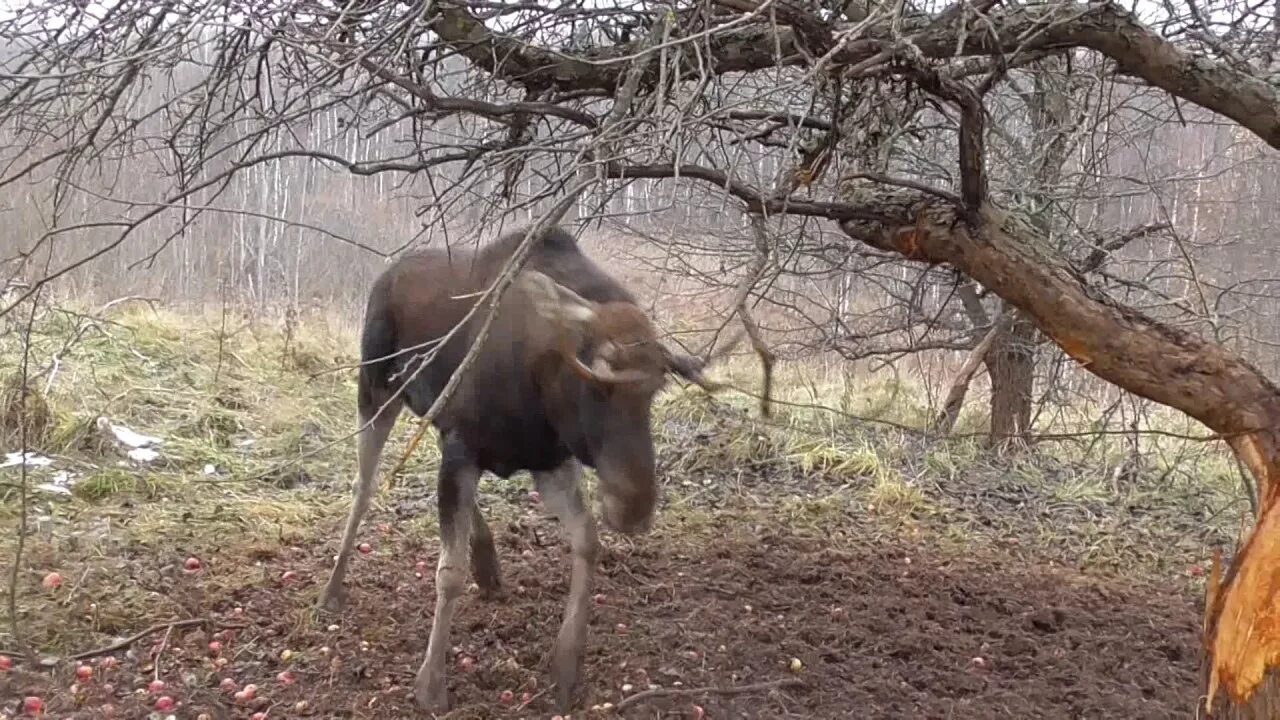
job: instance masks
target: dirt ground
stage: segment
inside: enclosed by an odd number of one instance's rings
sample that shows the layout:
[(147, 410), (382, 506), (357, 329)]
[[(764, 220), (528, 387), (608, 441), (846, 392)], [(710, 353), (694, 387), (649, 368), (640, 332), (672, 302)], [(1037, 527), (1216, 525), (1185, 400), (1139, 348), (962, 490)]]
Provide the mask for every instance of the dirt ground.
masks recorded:
[[(997, 553), (952, 553), (924, 543), (859, 537), (856, 533), (820, 538), (738, 525), (691, 534), (663, 529), (636, 542), (608, 536), (598, 583), (582, 697), (572, 717), (695, 718), (700, 706), (710, 718), (1193, 718), (1197, 693), (1199, 604), (1180, 579), (1156, 582), (1085, 577), (1076, 571), (1011, 561)], [(210, 624), (156, 632), (124, 649), (86, 661), (96, 668), (93, 680), (78, 684), (68, 663), (51, 674), (18, 667), (0, 675), (0, 716), (19, 717), (22, 696), (39, 694), (52, 718), (148, 717), (157, 697), (145, 688), (156, 677), (164, 681), (178, 718), (247, 718), (260, 711), (268, 717), (367, 718), (427, 717), (414, 709), (408, 689), (425, 648), (432, 612), (435, 545), (431, 538), (409, 537), (376, 520), (365, 533), (375, 548), (352, 565), (350, 603), (342, 618), (317, 617), (310, 608), (330, 565), (333, 543), (263, 552), (260, 583), (228, 598), (204, 596), (207, 576), (225, 571), (211, 556), (195, 574), (176, 566), (133, 565), (134, 582), (157, 588), (194, 618), (210, 618)], [(450, 685), (454, 708), (447, 718), (551, 717), (554, 713), (544, 663), (559, 623), (568, 582), (568, 554), (552, 522), (532, 513), (494, 525), (505, 574), (506, 598), (490, 602), (469, 594), (454, 627)], [(617, 711), (617, 704), (653, 685), (676, 693), (638, 698)], [(255, 701), (237, 703), (231, 693), (249, 683), (257, 685)], [(214, 635), (223, 645), (216, 660), (207, 647)], [(462, 655), (475, 661), (471, 672), (460, 671)], [(504, 689), (515, 696), (511, 705), (500, 701)], [(138, 620), (138, 630), (165, 617)], [(735, 524), (733, 517), (718, 514), (716, 522)], [(233, 690), (219, 688), (230, 677)]]

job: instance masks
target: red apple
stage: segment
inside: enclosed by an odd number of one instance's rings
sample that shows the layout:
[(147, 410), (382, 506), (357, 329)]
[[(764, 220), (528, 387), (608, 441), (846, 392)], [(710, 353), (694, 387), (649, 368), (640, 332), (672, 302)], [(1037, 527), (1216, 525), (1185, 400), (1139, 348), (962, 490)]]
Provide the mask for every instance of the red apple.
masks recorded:
[(200, 570), (202, 566), (201, 561), (195, 557), (188, 557), (184, 563), (184, 569), (189, 572), (195, 572)]
[(76, 673), (77, 679), (81, 682), (87, 682), (91, 680), (93, 676), (93, 667), (86, 665), (79, 665), (76, 669)]
[(160, 712), (167, 712), (173, 709), (176, 704), (172, 697), (166, 696), (161, 696), (155, 701), (154, 708)]
[(63, 580), (61, 575), (56, 572), (50, 572), (42, 579), (42, 585), (47, 589), (58, 589), (62, 584)]
[(157, 694), (164, 690), (165, 686), (166, 686), (163, 680), (155, 679), (149, 683), (148, 688), (149, 692), (153, 694)]
[(26, 696), (23, 701), (23, 709), (24, 713), (35, 716), (43, 714), (44, 704), (42, 698), (35, 696)]

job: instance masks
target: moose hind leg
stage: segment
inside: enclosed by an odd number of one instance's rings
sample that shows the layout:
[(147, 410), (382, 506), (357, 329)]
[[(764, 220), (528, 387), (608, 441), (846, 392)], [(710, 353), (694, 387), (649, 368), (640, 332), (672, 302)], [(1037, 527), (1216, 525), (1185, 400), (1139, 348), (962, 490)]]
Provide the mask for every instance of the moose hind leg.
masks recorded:
[(374, 420), (369, 421), (377, 409), (377, 404), (367, 408), (362, 401), (359, 416), (360, 425), (364, 428), (358, 434), (358, 478), (355, 489), (353, 502), (334, 566), (320, 596), (319, 607), (330, 612), (340, 612), (345, 604), (345, 573), (352, 554), (360, 524), (368, 510), (377, 487), (376, 472), (386, 442), (402, 408), (401, 400), (392, 400)]
[(460, 598), (465, 591), (471, 551), (473, 522), (476, 516), (475, 500), (480, 471), (460, 441), (452, 436), (442, 443), (443, 450), (438, 483), (438, 505), (441, 547), (436, 576), (436, 605), (425, 658), (417, 674), (414, 689), (417, 702), (421, 708), (428, 711), (442, 713), (448, 710), (446, 671), (446, 652), (449, 645), (450, 626)]
[(493, 599), (500, 597), (502, 591), (501, 570), (492, 533), (477, 503), (473, 505), (471, 537), (471, 567), (473, 576), (484, 598)]
[(556, 685), (556, 701), (560, 713), (568, 712), (580, 678), (590, 610), (590, 597), (600, 549), (595, 519), (584, 500), (582, 490), (582, 466), (572, 459), (552, 472), (535, 474), (535, 482), (545, 504), (565, 527), (572, 552), (572, 565), (570, 587), (565, 612), (552, 657), (552, 678)]

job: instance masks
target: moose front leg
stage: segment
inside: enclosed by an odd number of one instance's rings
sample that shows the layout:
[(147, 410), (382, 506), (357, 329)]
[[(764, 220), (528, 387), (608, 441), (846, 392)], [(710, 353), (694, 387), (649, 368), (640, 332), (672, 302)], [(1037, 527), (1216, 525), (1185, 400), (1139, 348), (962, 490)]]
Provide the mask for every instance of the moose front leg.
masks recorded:
[(556, 700), (560, 713), (568, 713), (580, 676), (590, 611), (590, 597), (600, 549), (595, 519), (584, 501), (582, 490), (582, 466), (572, 458), (554, 471), (534, 474), (535, 484), (547, 507), (565, 527), (572, 552), (572, 565), (570, 587), (565, 612), (552, 657), (551, 674), (556, 686)]
[(476, 517), (475, 503), (480, 471), (461, 442), (451, 435), (442, 445), (443, 450), (437, 490), (441, 547), (436, 576), (436, 605), (426, 655), (415, 680), (415, 697), (421, 709), (439, 713), (447, 712), (449, 706), (447, 689), (446, 657), (452, 620), (459, 600), (465, 591), (468, 571), (471, 561), (473, 523)]

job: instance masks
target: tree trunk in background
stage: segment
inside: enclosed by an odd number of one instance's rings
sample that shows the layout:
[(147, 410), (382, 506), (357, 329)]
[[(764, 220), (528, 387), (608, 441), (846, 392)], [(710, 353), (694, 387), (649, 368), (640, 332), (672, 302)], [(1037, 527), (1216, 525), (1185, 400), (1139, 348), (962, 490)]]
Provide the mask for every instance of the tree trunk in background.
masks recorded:
[(949, 434), (955, 426), (969, 388), (980, 367), (986, 363), (988, 355), (997, 338), (1005, 333), (1009, 326), (1008, 316), (1002, 316), (996, 326), (992, 327), (970, 353), (953, 379), (945, 400), (942, 409), (932, 422), (930, 427), (931, 431), (942, 434)]
[(1208, 658), (1207, 702), (1227, 718), (1275, 718), (1280, 710), (1280, 682), (1276, 676), (1280, 658), (1280, 389), (1253, 366), (1220, 344), (1166, 325), (1087, 286), (1080, 275), (1025, 220), (989, 205), (983, 208), (977, 227), (967, 227), (953, 208), (923, 194), (880, 188), (855, 198), (858, 213), (840, 223), (848, 235), (871, 246), (925, 262), (951, 264), (1017, 307), (1066, 353), (1097, 376), (1142, 397), (1179, 409), (1220, 433), (1257, 481), (1261, 509), (1253, 531), (1225, 574), (1215, 564), (1206, 599), (1205, 634)]
[(990, 443), (995, 446), (1013, 449), (1024, 446), (1028, 443), (1033, 407), (1034, 376), (1036, 365), (1036, 327), (1020, 312), (1010, 309), (1014, 314), (1009, 327), (997, 336), (986, 361), (991, 384), (990, 415)]

